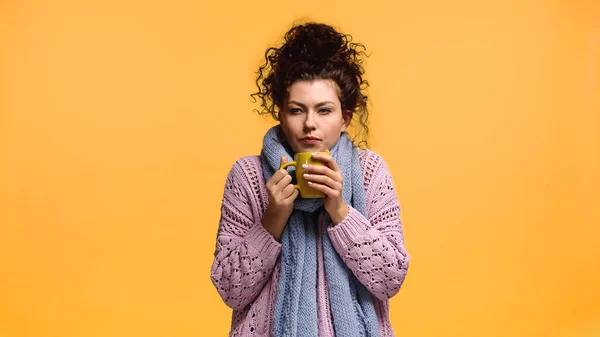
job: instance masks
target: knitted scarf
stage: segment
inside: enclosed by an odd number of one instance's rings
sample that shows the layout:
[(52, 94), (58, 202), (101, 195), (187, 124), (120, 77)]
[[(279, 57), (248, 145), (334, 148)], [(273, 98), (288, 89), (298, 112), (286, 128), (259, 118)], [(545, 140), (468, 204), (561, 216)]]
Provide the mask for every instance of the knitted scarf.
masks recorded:
[[(323, 199), (302, 199), (299, 195), (294, 204), (294, 209), (283, 231), (281, 238), (282, 249), (281, 256), (281, 267), (277, 290), (274, 312), (274, 337), (318, 337), (317, 298), (317, 218), (321, 211), (326, 218), (326, 223), (330, 223), (330, 217), (323, 209)], [(335, 335), (341, 337), (379, 337), (378, 322), (371, 294), (356, 278), (343, 261), (334, 248), (329, 238), (326, 226), (323, 226), (322, 240), (325, 271), (329, 295), (329, 302)], [(342, 193), (344, 201), (366, 216), (366, 204), (362, 173), (357, 150), (346, 134), (342, 133), (340, 139), (330, 152), (342, 171), (344, 180)], [(267, 182), (279, 168), (281, 156), (286, 155), (289, 160), (293, 160), (294, 150), (278, 141), (279, 126), (274, 126), (264, 136), (261, 157), (264, 178)]]

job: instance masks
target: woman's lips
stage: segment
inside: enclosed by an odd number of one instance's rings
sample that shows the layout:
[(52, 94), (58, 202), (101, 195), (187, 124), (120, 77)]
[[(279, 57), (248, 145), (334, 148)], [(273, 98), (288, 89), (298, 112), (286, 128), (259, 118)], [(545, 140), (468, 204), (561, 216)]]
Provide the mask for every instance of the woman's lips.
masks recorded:
[(312, 145), (316, 144), (321, 141), (321, 140), (315, 137), (305, 137), (300, 139), (300, 142), (306, 145)]

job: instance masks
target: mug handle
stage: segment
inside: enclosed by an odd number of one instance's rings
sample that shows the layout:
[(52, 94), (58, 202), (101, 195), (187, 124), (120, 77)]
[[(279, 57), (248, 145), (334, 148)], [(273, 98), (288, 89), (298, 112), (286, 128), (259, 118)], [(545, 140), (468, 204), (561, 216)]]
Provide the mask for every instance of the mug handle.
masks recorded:
[[(283, 169), (287, 168), (287, 167), (292, 165), (296, 165), (296, 162), (294, 161), (290, 162), (288, 162), (282, 165), (281, 165), (279, 169)], [(298, 184), (294, 185), (293, 185), (295, 189), (300, 190), (300, 188)]]

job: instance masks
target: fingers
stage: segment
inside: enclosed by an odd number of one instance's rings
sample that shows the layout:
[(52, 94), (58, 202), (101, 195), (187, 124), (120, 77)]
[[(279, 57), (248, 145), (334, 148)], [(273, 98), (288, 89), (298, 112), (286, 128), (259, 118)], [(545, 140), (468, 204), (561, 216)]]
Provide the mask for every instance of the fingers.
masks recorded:
[(326, 165), (302, 165), (305, 172), (304, 177), (308, 182), (309, 185), (315, 189), (325, 193), (328, 197), (337, 198), (341, 196), (343, 181), (343, 177), (342, 172), (332, 156), (320, 154), (313, 154), (313, 158), (324, 163)]
[(313, 154), (312, 157), (313, 158), (320, 161), (324, 162), (328, 167), (334, 171), (339, 172), (341, 172), (341, 170), (333, 157), (329, 155), (319, 154)]
[(341, 181), (337, 181), (328, 176), (319, 174), (304, 174), (304, 178), (309, 182), (325, 185), (333, 189), (337, 190), (341, 190), (342, 188), (342, 183)]
[(294, 188), (291, 195), (285, 200), (288, 201), (293, 202), (293, 200), (294, 200), (298, 197), (299, 193), (298, 189)]
[(339, 190), (326, 185), (309, 181), (308, 184), (311, 187), (326, 194), (329, 198), (337, 198), (341, 196), (341, 186)]
[[(289, 176), (288, 172), (284, 169), (281, 169), (276, 171), (266, 184), (269, 188), (269, 186), (274, 186), (280, 183), (281, 180), (287, 176)], [(280, 159), (280, 166), (288, 162), (287, 157), (288, 156), (283, 155)]]
[(291, 204), (295, 200), (298, 195), (298, 191), (291, 182), (292, 178), (288, 173), (276, 184), (266, 187), (271, 201), (281, 205), (284, 204)]
[(328, 172), (335, 173), (332, 169), (326, 166), (318, 165), (303, 164), (303, 168), (306, 172), (322, 174), (327, 174)]
[[(281, 194), (282, 198), (287, 199), (288, 199), (294, 195), (295, 194), (297, 195), (298, 192), (294, 185), (290, 184), (286, 186), (285, 186), (281, 192)], [(295, 197), (294, 198), (295, 200)]]
[[(282, 170), (279, 170), (284, 172), (284, 176), (275, 184), (276, 188), (280, 190), (285, 188), (287, 186), (292, 186), (293, 189), (293, 185), (290, 184), (292, 180), (292, 177), (286, 171)], [(279, 171), (277, 172), (278, 174), (279, 172)]]
[[(290, 176), (288, 173), (285, 169), (280, 169), (282, 170), (277, 170), (269, 180), (266, 185), (269, 186), (274, 186), (280, 183), (280, 181), (286, 177)], [(290, 181), (291, 181), (291, 177), (290, 177)]]
[[(266, 184), (267, 190), (274, 196), (281, 196), (285, 198), (289, 197), (293, 194), (293, 190), (295, 190), (294, 185), (291, 184), (292, 180), (292, 176), (284, 169), (281, 169), (276, 171)], [(284, 155), (281, 160), (282, 164), (288, 161), (287, 160)]]
[(339, 171), (335, 171), (330, 168), (331, 167), (316, 165), (304, 165), (303, 168), (305, 172), (310, 174), (311, 175), (323, 175), (330, 178), (332, 180), (336, 182), (342, 183), (343, 181), (343, 176), (341, 170)]

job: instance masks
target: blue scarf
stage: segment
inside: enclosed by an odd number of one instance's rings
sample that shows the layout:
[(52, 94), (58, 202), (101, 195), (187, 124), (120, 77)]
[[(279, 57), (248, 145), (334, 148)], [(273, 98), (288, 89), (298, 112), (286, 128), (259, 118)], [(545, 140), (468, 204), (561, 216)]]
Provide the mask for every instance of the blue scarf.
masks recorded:
[[(278, 284), (274, 312), (274, 337), (318, 337), (317, 300), (317, 239), (317, 217), (323, 206), (323, 199), (302, 199), (299, 195), (294, 204), (294, 209), (282, 233), (281, 269)], [(329, 238), (326, 226), (324, 226), (322, 236), (325, 272), (328, 285), (330, 307), (335, 335), (341, 337), (379, 337), (378, 322), (371, 294), (355, 277), (335, 250)], [(344, 201), (367, 217), (364, 185), (357, 149), (344, 132), (338, 142), (330, 151), (343, 173), (344, 180), (342, 193)], [(264, 178), (267, 182), (280, 167), (280, 159), (284, 154), (292, 161), (294, 153), (290, 148), (279, 141), (280, 126), (275, 126), (268, 131), (264, 137), (261, 158)], [(323, 211), (327, 224), (331, 221), (329, 215)]]

